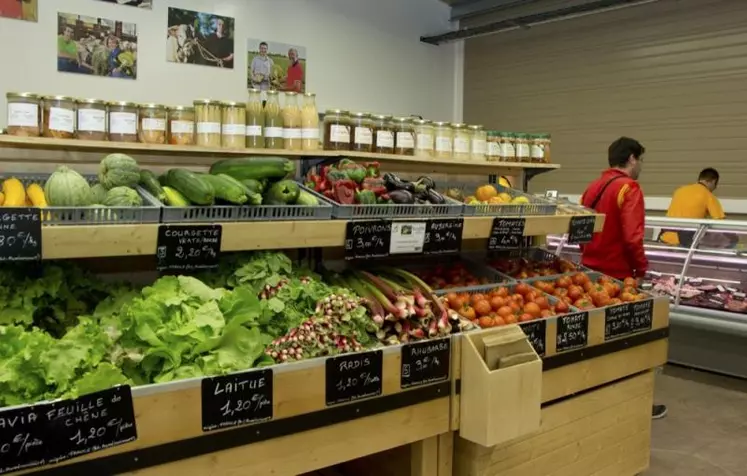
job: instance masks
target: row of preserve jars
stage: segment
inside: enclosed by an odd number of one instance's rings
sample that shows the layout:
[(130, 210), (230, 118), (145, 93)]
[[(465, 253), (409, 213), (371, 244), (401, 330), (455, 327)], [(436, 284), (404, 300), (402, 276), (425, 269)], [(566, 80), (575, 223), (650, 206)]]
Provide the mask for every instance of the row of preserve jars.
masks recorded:
[(139, 104), (128, 102), (109, 102), (93, 99), (76, 99), (65, 96), (43, 96), (32, 93), (7, 93), (8, 111), (7, 134), (28, 137), (37, 136), (70, 139), (102, 140), (159, 144), (192, 145), (240, 149), (246, 147), (297, 150), (317, 150), (319, 146), (319, 120), (313, 93), (306, 93), (300, 106), (296, 93), (288, 92), (281, 109), (276, 91), (269, 91), (267, 101), (263, 104), (260, 90), (251, 89), (248, 103), (218, 101), (206, 99), (194, 101), (193, 106), (168, 107), (157, 104)]
[(401, 117), (394, 118), (386, 115), (374, 115), (366, 113), (351, 113), (343, 110), (336, 109), (326, 111), (324, 118), (324, 150), (347, 150), (404, 155), (413, 155), (440, 158), (471, 159), (487, 159), (487, 136), (482, 126), (476, 125), (456, 124)]
[(487, 161), (518, 162), (551, 163), (551, 134), (536, 134), (488, 131), (487, 134)]

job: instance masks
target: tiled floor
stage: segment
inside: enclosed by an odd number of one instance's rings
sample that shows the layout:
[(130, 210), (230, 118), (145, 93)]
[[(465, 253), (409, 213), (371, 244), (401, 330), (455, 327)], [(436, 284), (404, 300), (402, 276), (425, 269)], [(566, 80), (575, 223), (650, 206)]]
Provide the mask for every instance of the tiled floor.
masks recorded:
[(644, 476), (747, 476), (747, 382), (669, 366), (663, 375), (657, 376), (656, 389), (656, 400), (667, 405), (669, 410), (667, 418), (653, 422), (651, 466)]

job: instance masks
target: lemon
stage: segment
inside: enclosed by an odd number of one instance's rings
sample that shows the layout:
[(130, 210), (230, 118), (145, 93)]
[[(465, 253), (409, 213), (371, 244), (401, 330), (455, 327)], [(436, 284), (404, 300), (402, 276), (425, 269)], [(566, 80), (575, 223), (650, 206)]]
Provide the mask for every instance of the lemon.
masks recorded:
[(523, 196), (517, 196), (519, 197), (515, 197), (512, 201), (512, 203), (517, 204), (527, 204), (529, 203), (529, 199), (527, 197)]

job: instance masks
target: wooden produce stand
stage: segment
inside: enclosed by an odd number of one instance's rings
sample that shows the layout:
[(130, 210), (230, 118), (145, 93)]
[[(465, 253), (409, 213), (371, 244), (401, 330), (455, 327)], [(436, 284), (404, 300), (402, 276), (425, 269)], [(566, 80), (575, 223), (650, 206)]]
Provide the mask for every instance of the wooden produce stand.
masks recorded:
[[(386, 458), (376, 457), (376, 465), (389, 465), (391, 469), (374, 474), (409, 474), (415, 476), (447, 476), (453, 474), (495, 474), (491, 461), (509, 461), (507, 469), (519, 471), (535, 460), (533, 448), (555, 429), (577, 423), (555, 407), (568, 404), (577, 415), (591, 415), (587, 408), (600, 412), (605, 409), (582, 402), (621, 384), (636, 402), (650, 394), (652, 377), (644, 372), (662, 363), (666, 354), (667, 303), (657, 301), (653, 330), (605, 343), (603, 310), (589, 313), (588, 344), (579, 350), (558, 353), (555, 346), (556, 320), (543, 321), (546, 346), (540, 385), (543, 392), (533, 397), (543, 404), (540, 433), (486, 449), (459, 437), (459, 431), (472, 418), (464, 410), (467, 401), (476, 397), (470, 394), (463, 336), (448, 337), (447, 368), (442, 379), (403, 385), (405, 345), (346, 355), (350, 359), (381, 358), (379, 390), (347, 401), (330, 399), (341, 380), (334, 370), (340, 357), (278, 365), (239, 374), (249, 379), (271, 380), (271, 414), (264, 420), (206, 432), (203, 427), (205, 392), (210, 379), (194, 379), (134, 388), (132, 394), (137, 430), (137, 440), (63, 461), (9, 474), (70, 475), (204, 476), (209, 475), (234, 476), (256, 475), (293, 476), (311, 472), (335, 476), (328, 467), (351, 461), (353, 466), (364, 457), (392, 451)], [(9, 173), (49, 171), (63, 160), (86, 172), (95, 168), (103, 152), (120, 151), (131, 155), (143, 166), (155, 169), (180, 165), (205, 170), (215, 157), (249, 153), (285, 155), (283, 151), (238, 151), (23, 138), (0, 137), (0, 161)], [(159, 224), (42, 226), (42, 259), (100, 258), (155, 256)], [(345, 244), (347, 220), (321, 221), (272, 221), (223, 223), (222, 251), (273, 249), (340, 248)], [(546, 164), (470, 163), (408, 157), (350, 153), (346, 156), (381, 160), (382, 168), (433, 171), (445, 174), (461, 173), (468, 165), (470, 173), (516, 173), (525, 177), (558, 167)], [(560, 235), (568, 230), (571, 216), (526, 216), (524, 236)], [(463, 246), (491, 237), (493, 216), (464, 217)], [(602, 229), (603, 216), (594, 216), (596, 232)], [(362, 466), (352, 474), (339, 467), (341, 474), (367, 475)], [(320, 151), (318, 156), (335, 158), (338, 154)], [(577, 442), (586, 435), (572, 427)], [(625, 413), (637, 418), (639, 414), (628, 408)], [(521, 445), (519, 454), (512, 453), (513, 445)], [(638, 342), (642, 336), (652, 336), (644, 343)], [(499, 402), (503, 394), (499, 390), (494, 396)], [(519, 424), (522, 433), (531, 429)]]

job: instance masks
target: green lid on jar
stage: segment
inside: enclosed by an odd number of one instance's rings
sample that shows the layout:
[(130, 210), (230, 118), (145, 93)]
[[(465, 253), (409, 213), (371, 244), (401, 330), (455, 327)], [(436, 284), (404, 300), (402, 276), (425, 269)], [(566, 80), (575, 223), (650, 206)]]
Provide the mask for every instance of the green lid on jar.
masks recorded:
[(515, 134), (511, 132), (507, 132), (503, 131), (505, 132), (499, 132), (499, 135), (502, 137), (511, 138), (515, 137)]
[(487, 132), (487, 136), (490, 137), (499, 137), (502, 133), (498, 131), (492, 130), (488, 130)]
[(528, 134), (524, 133), (517, 133), (513, 134), (513, 136), (518, 139), (526, 139), (530, 136)]
[(543, 133), (541, 134), (537, 134), (537, 138), (545, 139), (550, 140), (551, 138), (551, 134), (547, 133)]

